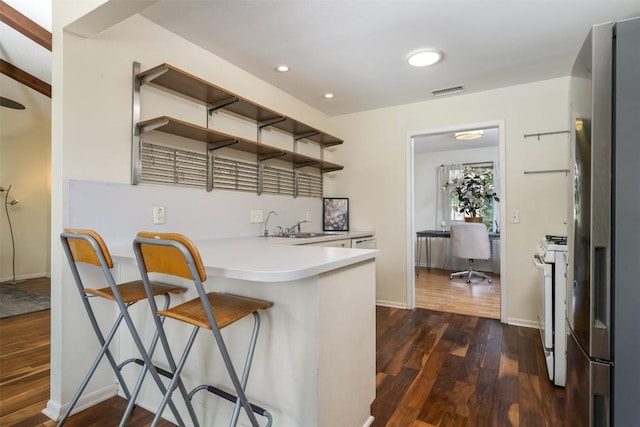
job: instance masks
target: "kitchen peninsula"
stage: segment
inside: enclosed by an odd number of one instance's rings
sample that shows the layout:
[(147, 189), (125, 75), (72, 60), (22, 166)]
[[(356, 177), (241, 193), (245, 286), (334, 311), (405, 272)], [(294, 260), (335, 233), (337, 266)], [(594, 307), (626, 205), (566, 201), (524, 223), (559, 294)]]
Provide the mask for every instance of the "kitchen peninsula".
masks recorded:
[[(205, 284), (207, 290), (232, 293), (273, 301), (273, 307), (262, 314), (261, 328), (247, 391), (249, 399), (269, 410), (274, 419), (274, 425), (285, 427), (357, 427), (370, 425), (370, 406), (375, 397), (375, 258), (378, 250), (334, 248), (299, 244), (312, 242), (306, 239), (246, 237), (240, 238), (195, 240), (207, 270), (208, 278)], [(191, 353), (192, 358), (183, 375), (188, 389), (204, 382), (232, 389), (212, 339), (198, 339)], [(199, 393), (194, 398), (194, 406), (203, 425), (224, 425), (234, 406), (208, 393)], [(243, 322), (222, 331), (233, 355), (242, 358), (248, 342), (252, 321)], [(111, 248), (122, 281), (139, 277), (130, 244)], [(167, 330), (176, 349), (182, 349), (190, 331), (184, 325), (167, 323)], [(132, 307), (132, 316), (137, 324), (146, 325), (142, 334), (148, 338), (153, 334), (147, 306)], [(153, 411), (159, 400), (153, 382), (149, 381), (139, 400), (141, 406)], [(119, 342), (122, 359), (136, 353), (132, 345), (124, 335)], [(196, 290), (190, 289), (187, 293), (174, 299), (173, 304), (194, 297)], [(313, 238), (313, 242), (334, 239), (339, 236)], [(175, 401), (181, 411), (185, 410), (177, 393)], [(239, 371), (244, 360), (234, 360)], [(126, 381), (136, 381), (132, 372)], [(165, 411), (165, 416), (171, 417), (170, 411)]]

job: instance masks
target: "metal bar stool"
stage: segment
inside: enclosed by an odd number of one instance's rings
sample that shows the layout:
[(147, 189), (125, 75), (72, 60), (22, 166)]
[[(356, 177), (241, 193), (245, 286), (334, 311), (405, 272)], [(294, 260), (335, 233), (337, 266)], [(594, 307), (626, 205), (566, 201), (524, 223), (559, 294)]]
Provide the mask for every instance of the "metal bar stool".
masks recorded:
[[(155, 282), (147, 282), (148, 293), (141, 279), (117, 285), (112, 274), (113, 262), (107, 247), (100, 235), (93, 230), (79, 229), (66, 229), (61, 235), (61, 242), (83, 303), (92, 326), (100, 343), (101, 348), (89, 370), (57, 425), (62, 426), (70, 415), (102, 359), (106, 356), (129, 403), (121, 420), (120, 426), (124, 426), (135, 404), (136, 398), (141, 388), (145, 376), (148, 370), (163, 394), (167, 391), (157, 373), (167, 373), (152, 365), (150, 358), (155, 348), (158, 338), (157, 332), (152, 341), (149, 352), (145, 349), (128, 312), (129, 307), (139, 301), (161, 295), (165, 297), (164, 308), (168, 307), (170, 302), (170, 294), (177, 294), (186, 291), (182, 287)], [(133, 358), (118, 364), (109, 349), (110, 344), (123, 320), (124, 320), (144, 360)], [(89, 300), (96, 297), (103, 298), (116, 302), (120, 312), (105, 339)], [(101, 268), (108, 286), (98, 289), (85, 287), (78, 269), (77, 263), (90, 264)], [(143, 366), (133, 393), (129, 392), (121, 373), (122, 368), (132, 362)], [(169, 406), (180, 425), (185, 425), (173, 403), (169, 401)]]
[[(206, 273), (198, 250), (191, 240), (181, 234), (140, 232), (134, 242), (134, 249), (141, 274), (147, 293), (151, 291), (148, 273), (161, 273), (192, 280), (198, 293), (198, 297), (169, 309), (158, 310), (151, 300), (150, 305), (155, 315), (156, 325), (160, 333), (160, 341), (170, 365), (175, 365), (172, 382), (169, 386), (152, 423), (152, 427), (156, 425), (175, 388), (198, 331), (202, 328), (212, 331), (214, 337), (235, 391), (235, 395), (210, 385), (198, 385), (189, 394), (189, 399), (200, 390), (206, 390), (233, 403), (235, 408), (229, 426), (236, 426), (241, 408), (245, 411), (253, 427), (259, 427), (255, 414), (265, 417), (267, 421), (266, 427), (272, 426), (272, 417), (268, 411), (249, 402), (245, 394), (245, 390), (258, 335), (260, 322), (259, 310), (265, 310), (272, 306), (271, 302), (223, 293), (205, 292), (203, 284), (206, 280)], [(238, 378), (220, 330), (251, 314), (254, 318), (254, 326), (247, 353), (242, 377)], [(160, 319), (167, 317), (193, 325), (193, 329), (183, 352), (176, 364)]]

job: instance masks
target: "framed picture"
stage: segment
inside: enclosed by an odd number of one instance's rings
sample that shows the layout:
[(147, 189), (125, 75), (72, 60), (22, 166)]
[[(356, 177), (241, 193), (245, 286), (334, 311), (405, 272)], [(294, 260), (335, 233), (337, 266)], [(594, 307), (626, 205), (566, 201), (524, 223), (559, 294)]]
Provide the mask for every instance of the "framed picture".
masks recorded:
[(323, 198), (323, 231), (349, 231), (349, 198)]

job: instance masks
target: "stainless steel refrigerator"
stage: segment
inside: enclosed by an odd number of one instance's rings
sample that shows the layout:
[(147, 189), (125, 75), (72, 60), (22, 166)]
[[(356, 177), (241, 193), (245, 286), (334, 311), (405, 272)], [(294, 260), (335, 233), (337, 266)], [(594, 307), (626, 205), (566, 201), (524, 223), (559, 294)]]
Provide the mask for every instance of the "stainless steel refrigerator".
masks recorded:
[(567, 395), (565, 420), (568, 426), (640, 426), (640, 17), (618, 22), (599, 25), (592, 28), (574, 64), (570, 86), (573, 127), (571, 143), (573, 199), (572, 207), (573, 227), (569, 227), (569, 261), (567, 295)]

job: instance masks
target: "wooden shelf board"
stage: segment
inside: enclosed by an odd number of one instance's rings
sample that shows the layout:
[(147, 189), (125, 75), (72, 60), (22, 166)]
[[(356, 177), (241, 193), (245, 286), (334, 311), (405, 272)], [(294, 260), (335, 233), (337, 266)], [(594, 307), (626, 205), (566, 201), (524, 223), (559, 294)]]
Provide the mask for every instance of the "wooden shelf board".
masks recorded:
[(325, 147), (329, 146), (338, 145), (344, 143), (340, 139), (330, 135), (310, 126), (289, 117), (285, 117), (285, 120), (271, 125), (273, 127), (296, 136), (306, 134), (314, 133), (316, 134), (305, 138), (306, 139), (319, 144)]
[[(142, 132), (145, 127), (151, 128), (156, 131), (183, 137), (207, 143), (216, 144), (222, 144), (226, 147), (258, 155), (275, 155), (274, 158), (291, 162), (295, 165), (300, 165), (306, 163), (313, 163), (312, 167), (319, 169), (324, 172), (339, 170), (343, 169), (343, 166), (297, 153), (219, 132), (166, 116), (159, 117), (138, 123), (138, 127)], [(224, 143), (234, 141), (228, 145)]]
[(237, 101), (224, 105), (222, 109), (255, 121), (261, 122), (279, 118), (285, 119), (270, 126), (296, 136), (314, 132), (318, 134), (305, 138), (325, 147), (342, 144), (342, 140), (296, 120), (278, 113), (223, 89), (196, 76), (165, 63), (140, 73), (136, 76), (141, 80), (148, 76), (149, 82), (185, 95), (208, 104), (214, 104), (233, 99)]
[(152, 130), (170, 134), (208, 143), (219, 143), (231, 140), (236, 140), (236, 137), (202, 127), (166, 116), (159, 117), (138, 123), (138, 128), (143, 132), (143, 128), (148, 126), (153, 128)]
[(319, 169), (323, 172), (327, 172), (339, 170), (343, 169), (343, 166), (339, 165), (319, 159), (297, 153), (286, 150), (281, 150), (285, 153), (279, 159), (291, 162), (298, 167), (304, 167), (305, 164), (310, 164), (308, 167)]

